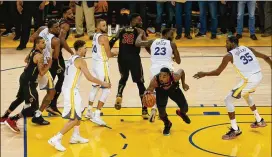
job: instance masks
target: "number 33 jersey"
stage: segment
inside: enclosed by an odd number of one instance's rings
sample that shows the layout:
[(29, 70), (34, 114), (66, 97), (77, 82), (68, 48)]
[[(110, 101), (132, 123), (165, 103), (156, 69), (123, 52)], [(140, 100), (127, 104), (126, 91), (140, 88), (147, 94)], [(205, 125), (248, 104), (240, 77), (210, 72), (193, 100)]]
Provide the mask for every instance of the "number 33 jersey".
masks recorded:
[(157, 39), (152, 43), (151, 48), (151, 58), (152, 66), (160, 66), (158, 65), (169, 67), (167, 66), (171, 66), (171, 68), (173, 63), (172, 59), (173, 51), (171, 45), (171, 41), (169, 40), (161, 39)]
[(250, 49), (244, 46), (240, 46), (230, 51), (233, 57), (233, 64), (235, 67), (238, 73), (244, 78), (248, 78), (253, 74), (258, 72), (262, 70), (261, 69), (258, 61), (256, 57)]

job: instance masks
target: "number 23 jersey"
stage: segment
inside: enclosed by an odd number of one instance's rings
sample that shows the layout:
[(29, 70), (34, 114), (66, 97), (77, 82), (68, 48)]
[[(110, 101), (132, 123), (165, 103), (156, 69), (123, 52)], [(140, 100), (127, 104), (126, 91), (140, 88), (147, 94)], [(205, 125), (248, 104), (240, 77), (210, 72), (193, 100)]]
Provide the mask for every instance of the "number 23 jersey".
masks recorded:
[(173, 51), (171, 45), (170, 40), (161, 39), (157, 39), (152, 43), (151, 48), (151, 61), (153, 66), (156, 65), (171, 65), (171, 67), (173, 63), (172, 59)]
[(258, 61), (256, 57), (252, 51), (248, 48), (244, 46), (240, 46), (230, 51), (233, 57), (233, 64), (235, 67), (238, 73), (244, 78), (248, 78), (253, 74), (258, 72), (262, 70), (261, 69)]

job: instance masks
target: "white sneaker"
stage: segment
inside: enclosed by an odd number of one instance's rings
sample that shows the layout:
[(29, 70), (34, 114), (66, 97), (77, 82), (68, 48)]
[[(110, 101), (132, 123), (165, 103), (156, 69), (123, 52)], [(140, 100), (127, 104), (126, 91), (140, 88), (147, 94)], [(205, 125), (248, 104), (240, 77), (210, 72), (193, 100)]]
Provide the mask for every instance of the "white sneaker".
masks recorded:
[(106, 123), (101, 119), (100, 115), (100, 111), (96, 110), (94, 113), (94, 115), (93, 119), (90, 119), (91, 121), (101, 126), (106, 126)]
[(55, 136), (50, 139), (48, 141), (49, 144), (59, 151), (63, 151), (62, 152), (66, 150), (67, 149), (63, 146), (62, 145), (60, 140), (58, 140)]
[(112, 36), (112, 30), (110, 29), (112, 29), (110, 24), (109, 26), (108, 24), (108, 35), (109, 37)]
[(75, 135), (77, 136), (72, 136), (70, 140), (71, 145), (72, 144), (81, 143), (82, 144), (90, 142), (89, 141), (89, 139), (86, 139), (80, 136), (81, 135)]
[(151, 111), (150, 117), (149, 121), (151, 122), (155, 122), (155, 121), (157, 110), (156, 108), (152, 108)]
[(91, 110), (87, 110), (87, 113), (85, 114), (85, 118), (92, 119), (93, 119), (94, 115), (94, 111), (93, 113)]

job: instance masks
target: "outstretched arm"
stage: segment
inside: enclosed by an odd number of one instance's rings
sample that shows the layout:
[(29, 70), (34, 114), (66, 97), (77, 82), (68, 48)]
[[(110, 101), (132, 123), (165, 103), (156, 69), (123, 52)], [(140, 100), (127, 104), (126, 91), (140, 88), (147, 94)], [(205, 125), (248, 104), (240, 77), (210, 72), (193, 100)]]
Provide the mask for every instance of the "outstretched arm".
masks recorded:
[(123, 29), (119, 29), (115, 36), (109, 41), (110, 49), (112, 49), (116, 41), (119, 40), (120, 36), (120, 34)]
[(142, 40), (143, 36), (143, 33), (139, 34), (136, 40), (135, 45), (135, 46), (139, 47), (143, 46), (144, 47), (150, 47), (152, 44), (154, 40), (148, 40), (146, 41)]
[(39, 35), (42, 30), (46, 28), (46, 26), (42, 26), (34, 33), (33, 33), (29, 39), (30, 42), (34, 42), (34, 41)]
[(65, 40), (68, 31), (70, 31), (70, 27), (69, 24), (65, 24), (67, 23), (61, 25), (61, 30), (59, 36), (59, 40), (60, 38), (61, 45), (63, 45), (63, 48), (68, 51), (72, 56), (74, 53), (70, 47), (68, 45), (66, 39)]
[(221, 63), (217, 69), (209, 72), (199, 72), (193, 76), (193, 77), (198, 79), (206, 76), (219, 76), (221, 73), (226, 67), (231, 60), (232, 62), (232, 56), (231, 54), (227, 54), (227, 55), (223, 57), (223, 59)]
[(172, 42), (171, 41), (171, 46), (173, 51), (174, 57), (175, 62), (178, 64), (182, 63), (181, 62), (181, 61), (178, 49), (177, 48), (176, 43)]
[(266, 55), (259, 52), (252, 48), (249, 48), (254, 54), (256, 57), (264, 59), (270, 66), (272, 70), (272, 61), (269, 56)]
[(178, 71), (174, 73), (175, 75), (174, 74), (174, 78), (177, 82), (180, 78), (182, 85), (182, 86), (185, 91), (189, 90), (189, 85), (186, 84), (185, 79), (185, 73), (183, 69), (179, 69)]

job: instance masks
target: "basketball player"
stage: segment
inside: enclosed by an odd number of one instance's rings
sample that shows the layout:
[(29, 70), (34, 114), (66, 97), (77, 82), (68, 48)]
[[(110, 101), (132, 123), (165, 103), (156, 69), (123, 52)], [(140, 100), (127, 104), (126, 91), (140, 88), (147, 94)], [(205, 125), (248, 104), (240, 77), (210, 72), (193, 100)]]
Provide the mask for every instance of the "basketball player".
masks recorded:
[[(179, 53), (176, 44), (172, 41), (174, 38), (174, 33), (172, 29), (171, 28), (167, 28), (162, 31), (162, 38), (160, 38), (153, 40), (146, 41), (142, 41), (142, 37), (145, 31), (141, 31), (140, 35), (137, 37), (135, 46), (142, 46), (150, 48), (151, 52), (151, 60), (152, 64), (150, 69), (151, 73), (151, 79), (160, 72), (160, 70), (164, 67), (168, 68), (170, 71), (174, 71), (173, 64), (173, 59), (178, 65), (181, 62)], [(150, 118), (150, 122), (154, 122), (155, 120), (156, 115), (157, 111), (156, 109), (156, 105), (155, 104), (151, 111)], [(175, 56), (172, 58), (173, 54)]]
[(8, 118), (8, 116), (10, 112), (7, 111), (3, 117), (1, 118), (1, 122), (5, 119), (7, 119), (3, 122), (13, 131), (17, 133), (20, 132), (19, 128), (18, 128), (16, 123), (20, 118), (25, 117), (33, 116), (38, 108), (39, 106), (38, 93), (36, 87), (37, 87), (37, 83), (38, 75), (42, 76), (46, 74), (50, 67), (52, 63), (52, 59), (50, 58), (47, 59), (48, 64), (44, 66), (44, 61), (43, 50), (46, 46), (44, 39), (41, 37), (39, 37), (35, 39), (36, 44), (34, 50), (32, 50), (29, 56), (29, 61), (22, 74), (21, 74), (19, 82), (20, 82), (19, 90), (18, 91), (16, 100), (12, 102), (9, 108), (9, 111), (11, 111), (18, 106), (25, 100), (25, 104), (21, 112), (12, 117)]
[(228, 64), (230, 62), (232, 63), (237, 71), (240, 75), (242, 79), (238, 86), (233, 89), (224, 100), (227, 108), (229, 117), (231, 122), (231, 127), (229, 132), (222, 136), (222, 140), (230, 140), (235, 138), (242, 133), (236, 122), (235, 116), (235, 112), (233, 102), (236, 99), (243, 97), (247, 103), (250, 107), (255, 116), (256, 120), (255, 122), (251, 124), (251, 128), (265, 127), (266, 124), (263, 118), (261, 118), (257, 110), (250, 93), (253, 93), (262, 80), (262, 75), (260, 66), (258, 61), (256, 57), (264, 59), (270, 66), (272, 69), (272, 63), (271, 59), (267, 56), (254, 50), (254, 49), (243, 46), (239, 46), (239, 40), (234, 36), (230, 36), (226, 41), (226, 46), (228, 54), (224, 56), (222, 62), (219, 67), (215, 70), (208, 72), (199, 72), (193, 76), (198, 79), (207, 76), (219, 76)]
[[(109, 74), (109, 67), (108, 62), (109, 58), (117, 55), (117, 53), (114, 53), (110, 51), (110, 47), (108, 38), (107, 33), (107, 24), (105, 20), (101, 19), (97, 19), (96, 24), (96, 31), (97, 31), (94, 35), (92, 45), (93, 43), (92, 54), (92, 74), (93, 76), (101, 81), (105, 81), (109, 83), (110, 83)], [(89, 95), (89, 104), (88, 108), (87, 113), (85, 116), (86, 118), (90, 118), (90, 120), (99, 125), (106, 125), (106, 123), (101, 119), (100, 115), (102, 107), (103, 107), (106, 100), (110, 93), (110, 89), (106, 88), (103, 87), (93, 83), (93, 87)], [(92, 109), (93, 103), (95, 99), (96, 95), (99, 90), (100, 87), (102, 90), (102, 94), (98, 103), (96, 111), (93, 114)]]
[[(34, 41), (32, 40), (38, 37), (38, 36), (43, 37), (46, 43), (46, 48), (44, 54), (44, 64), (47, 64), (47, 58), (51, 58), (53, 59), (53, 64), (51, 65), (55, 64), (54, 62), (58, 62), (58, 60), (60, 49), (60, 42), (59, 38), (56, 37), (59, 33), (60, 30), (58, 22), (54, 20), (50, 20), (48, 23), (48, 28), (43, 26), (44, 27), (41, 27), (31, 36), (30, 41)], [(46, 75), (45, 75), (39, 79), (39, 85), (41, 90), (47, 90), (47, 93), (44, 98), (40, 107), (36, 112), (32, 119), (32, 122), (41, 125), (49, 125), (50, 123), (42, 118), (42, 113), (46, 107), (50, 104), (56, 92), (54, 88), (54, 85), (52, 76), (49, 70)], [(52, 50), (53, 48), (53, 54), (52, 52), (51, 54)], [(52, 66), (51, 68), (56, 68)]]
[(87, 143), (89, 140), (81, 137), (79, 131), (81, 116), (83, 109), (82, 101), (80, 96), (79, 89), (79, 82), (82, 72), (88, 80), (95, 83), (100, 85), (106, 88), (110, 88), (111, 86), (109, 83), (100, 81), (91, 75), (88, 70), (86, 62), (82, 57), (85, 57), (87, 50), (85, 42), (81, 40), (77, 40), (74, 44), (74, 49), (75, 47), (76, 54), (70, 57), (68, 61), (66, 66), (65, 77), (64, 82), (62, 87), (62, 91), (64, 98), (64, 109), (62, 115), (64, 119), (70, 119), (68, 123), (66, 123), (59, 133), (48, 140), (48, 143), (53, 146), (60, 151), (66, 151), (65, 147), (62, 146), (61, 142), (62, 136), (74, 127), (74, 131), (70, 140), (70, 144), (81, 143)]
[(164, 122), (164, 127), (165, 125), (163, 132), (164, 135), (170, 135), (170, 130), (173, 124), (169, 121), (168, 116), (166, 112), (166, 108), (168, 100), (168, 96), (171, 99), (178, 105), (179, 109), (176, 110), (176, 114), (182, 118), (185, 123), (190, 124), (190, 118), (186, 114), (188, 111), (188, 105), (185, 97), (183, 93), (179, 87), (179, 81), (180, 79), (184, 90), (186, 91), (190, 88), (189, 87), (185, 82), (185, 75), (184, 70), (180, 69), (176, 72), (172, 72), (167, 68), (165, 67), (161, 69), (159, 74), (155, 75), (146, 91), (145, 94), (153, 93), (155, 89), (156, 93), (156, 101), (159, 112), (159, 116), (162, 121)]
[(50, 104), (46, 110), (48, 112), (52, 114), (53, 115), (61, 115), (61, 112), (58, 110), (57, 105), (57, 101), (59, 96), (60, 96), (62, 85), (64, 80), (65, 64), (65, 63), (61, 49), (63, 48), (67, 51), (72, 55), (74, 54), (74, 53), (70, 47), (68, 45), (66, 40), (68, 39), (70, 33), (70, 27), (69, 20), (73, 20), (73, 14), (72, 9), (68, 8), (70, 7), (65, 7), (63, 10), (63, 18), (60, 19), (59, 24), (60, 28), (60, 32), (59, 37), (61, 45), (60, 49), (60, 53), (58, 59), (59, 60), (53, 60), (52, 68), (50, 68), (50, 72), (52, 76), (52, 77), (54, 81), (57, 75), (58, 77), (58, 81), (57, 81), (55, 86), (56, 94), (55, 94), (53, 99)]
[[(140, 55), (139, 56), (141, 47), (136, 47), (135, 44), (136, 39), (139, 34), (137, 28), (141, 27), (142, 21), (142, 20), (139, 14), (135, 13), (130, 15), (130, 26), (120, 30), (115, 37), (114, 37), (110, 40), (110, 44), (111, 48), (112, 48), (115, 42), (119, 39), (120, 39), (119, 46), (118, 65), (121, 76), (121, 78), (119, 81), (117, 96), (115, 106), (116, 109), (119, 110), (121, 109), (122, 98), (124, 89), (129, 76), (129, 72), (131, 72), (133, 82), (137, 84), (139, 90), (139, 94), (141, 101), (144, 92), (146, 89), (144, 85), (144, 79), (143, 72)], [(142, 116), (145, 120), (149, 118), (147, 109), (143, 104), (142, 107)], [(145, 36), (143, 36), (143, 40), (147, 40)]]

